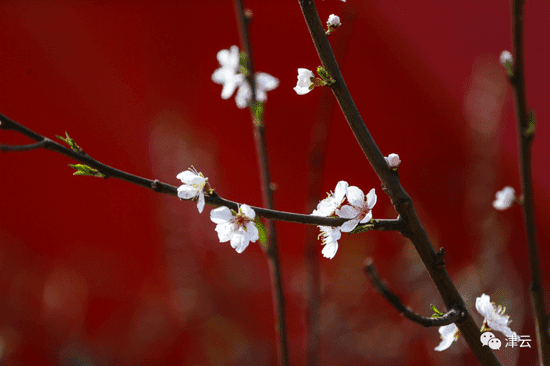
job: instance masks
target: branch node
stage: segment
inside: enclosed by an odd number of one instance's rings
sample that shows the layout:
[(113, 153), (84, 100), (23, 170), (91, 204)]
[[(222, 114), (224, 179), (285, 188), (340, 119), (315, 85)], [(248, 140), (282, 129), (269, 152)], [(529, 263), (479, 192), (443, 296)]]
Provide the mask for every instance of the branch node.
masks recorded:
[(151, 184), (151, 189), (158, 192), (160, 191), (160, 185), (159, 187), (160, 181), (157, 179), (155, 179)]
[(442, 247), (437, 251), (436, 256), (436, 258), (434, 264), (435, 267), (438, 267), (445, 266), (445, 262), (444, 258), (445, 256), (445, 252), (444, 247)]

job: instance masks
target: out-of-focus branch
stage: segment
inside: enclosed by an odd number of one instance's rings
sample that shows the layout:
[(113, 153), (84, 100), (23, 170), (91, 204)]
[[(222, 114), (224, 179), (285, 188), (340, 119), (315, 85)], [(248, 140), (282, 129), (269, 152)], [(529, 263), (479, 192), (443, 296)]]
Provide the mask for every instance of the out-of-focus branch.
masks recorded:
[(378, 275), (371, 258), (368, 258), (365, 262), (365, 272), (369, 275), (376, 289), (395, 309), (408, 319), (425, 327), (442, 326), (453, 323), (460, 318), (463, 312), (457, 308), (452, 308), (445, 314), (437, 318), (427, 317), (416, 314), (408, 307), (403, 304), (398, 296), (393, 293), (384, 283), (382, 279)]
[[(306, 272), (305, 277), (305, 291), (306, 303), (305, 312), (306, 334), (306, 366), (320, 366), (320, 339), (321, 333), (320, 326), (321, 298), (319, 260), (320, 256), (319, 250), (318, 229), (308, 227), (304, 255)], [(335, 108), (335, 102), (329, 90), (323, 89), (318, 103), (314, 125), (312, 129), (308, 155), (309, 168), (307, 172), (307, 189), (308, 203), (305, 212), (312, 212), (317, 206), (319, 199), (324, 193), (320, 184), (326, 152), (329, 127)], [(345, 19), (345, 26), (339, 28), (337, 34), (333, 36), (336, 46), (335, 52), (341, 59), (346, 56), (351, 32), (357, 15), (357, 11), (353, 3), (343, 9), (342, 19)]]
[(534, 210), (531, 167), (531, 147), (534, 136), (534, 121), (529, 121), (526, 101), (523, 54), (523, 32), (524, 0), (513, 0), (512, 5), (512, 21), (514, 52), (513, 61), (513, 74), (510, 79), (515, 93), (520, 162), (523, 193), (523, 208), (530, 264), (531, 276), (530, 293), (532, 306), (536, 320), (535, 319), (539, 357), (541, 365), (550, 365), (550, 340), (548, 332), (548, 318), (545, 305), (541, 275), (539, 256), (536, 238), (536, 228)]
[[(254, 137), (258, 161), (260, 169), (263, 198), (263, 204), (269, 209), (273, 209), (273, 191), (271, 185), (270, 171), (265, 138), (263, 115), (263, 108), (258, 105), (256, 89), (256, 78), (250, 41), (250, 36), (248, 26), (251, 19), (251, 14), (245, 14), (241, 0), (234, 0), (242, 46), (246, 55), (247, 69), (248, 73), (246, 76), (247, 81), (251, 89), (251, 98), (249, 106), (251, 111), (252, 120), (254, 127)], [(268, 247), (266, 252), (270, 262), (271, 276), (277, 325), (279, 360), (281, 365), (289, 365), (289, 355), (287, 335), (285, 301), (282, 282), (282, 274), (278, 250), (278, 240), (276, 230), (273, 221), (269, 220), (267, 224)]]
[(444, 264), (438, 261), (435, 251), (425, 231), (418, 218), (411, 199), (401, 185), (397, 174), (389, 167), (367, 128), (348, 90), (333, 53), (313, 0), (299, 0), (299, 4), (323, 67), (336, 82), (331, 87), (349, 125), (365, 155), (381, 181), (395, 208), (405, 222), (407, 228), (402, 233), (405, 237), (409, 238), (421, 258), (440, 294), (448, 310), (457, 307), (464, 309), (464, 315), (456, 323), (462, 335), (480, 362), (485, 365), (496, 365), (500, 364), (492, 350), (482, 344), (479, 340), (479, 328), (467, 311), (463, 300), (458, 291), (451, 280)]

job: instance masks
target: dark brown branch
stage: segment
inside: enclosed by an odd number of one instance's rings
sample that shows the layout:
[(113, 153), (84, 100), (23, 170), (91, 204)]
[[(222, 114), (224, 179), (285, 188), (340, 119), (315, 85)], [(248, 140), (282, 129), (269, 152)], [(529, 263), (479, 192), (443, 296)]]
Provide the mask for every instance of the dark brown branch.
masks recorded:
[(41, 141), (33, 144), (23, 145), (0, 145), (0, 151), (5, 152), (12, 152), (27, 151), (41, 148), (45, 147), (46, 143), (46, 139)]
[(534, 135), (534, 131), (530, 125), (527, 111), (524, 74), (523, 45), (523, 20), (524, 0), (513, 0), (512, 5), (512, 19), (514, 51), (513, 62), (513, 75), (510, 79), (515, 93), (521, 174), (523, 191), (523, 207), (531, 274), (531, 281), (530, 288), (531, 302), (535, 317), (536, 331), (540, 363), (544, 365), (550, 365), (550, 341), (548, 333), (547, 311), (545, 305), (536, 235), (536, 229), (532, 183), (531, 164), (531, 147)]
[(396, 210), (406, 223), (407, 229), (401, 233), (411, 240), (438, 290), (441, 295), (447, 309), (458, 307), (464, 309), (464, 316), (456, 322), (461, 333), (481, 364), (488, 365), (501, 365), (492, 350), (483, 346), (479, 339), (479, 328), (467, 311), (462, 298), (450, 278), (445, 265), (437, 265), (438, 261), (435, 251), (424, 229), (419, 220), (410, 197), (400, 184), (398, 174), (393, 174), (367, 128), (351, 96), (338, 66), (313, 0), (298, 0), (314, 44), (322, 64), (328, 74), (337, 81), (331, 88), (338, 102), (349, 125), (365, 155), (381, 181)]
[[(249, 106), (254, 126), (254, 137), (261, 178), (261, 185), (263, 197), (263, 204), (269, 209), (273, 209), (273, 191), (271, 188), (271, 182), (268, 157), (267, 152), (263, 116), (263, 109), (261, 113), (257, 113), (258, 103), (256, 96), (256, 80), (248, 26), (251, 19), (251, 14), (245, 14), (241, 0), (235, 0), (235, 5), (241, 40), (242, 45), (246, 54), (247, 67), (248, 73), (246, 78), (251, 90), (251, 98)], [(269, 220), (266, 226), (268, 241), (268, 246), (266, 252), (269, 259), (271, 272), (271, 278), (273, 290), (273, 297), (277, 327), (279, 361), (281, 365), (289, 365), (289, 353), (287, 335), (285, 301), (282, 282), (282, 273), (278, 251), (278, 240), (276, 230), (273, 221)]]
[[(177, 197), (177, 187), (157, 180), (153, 180), (137, 176), (117, 169), (102, 163), (83, 153), (78, 153), (56, 142), (44, 137), (4, 116), (0, 113), (0, 129), (11, 130), (21, 133), (27, 136), (31, 136), (42, 144), (42, 148), (56, 152), (98, 170), (108, 178), (115, 178), (140, 186), (151, 189), (159, 193), (171, 195)], [(257, 216), (273, 220), (312, 225), (316, 225), (331, 226), (335, 227), (340, 226), (348, 220), (340, 218), (321, 217), (280, 211), (258, 207), (250, 206), (256, 212)], [(225, 199), (215, 193), (205, 196), (206, 203), (214, 207), (225, 206), (236, 211), (240, 203)], [(400, 230), (404, 227), (403, 223), (398, 220), (375, 220), (373, 224), (372, 230), (387, 231), (393, 231)]]
[(417, 314), (408, 307), (403, 304), (398, 296), (393, 293), (384, 283), (382, 279), (378, 275), (371, 258), (368, 258), (365, 262), (365, 270), (367, 274), (369, 274), (373, 284), (379, 293), (399, 312), (408, 319), (425, 327), (442, 326), (453, 323), (462, 316), (463, 312), (457, 308), (452, 308), (445, 314), (437, 318), (426, 317)]

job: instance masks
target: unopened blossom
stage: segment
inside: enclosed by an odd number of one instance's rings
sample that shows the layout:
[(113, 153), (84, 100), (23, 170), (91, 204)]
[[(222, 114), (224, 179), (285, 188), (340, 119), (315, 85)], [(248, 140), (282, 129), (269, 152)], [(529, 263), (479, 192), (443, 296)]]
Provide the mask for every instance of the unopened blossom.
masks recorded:
[(509, 51), (505, 50), (501, 52), (500, 59), (501, 64), (505, 65), (508, 63), (512, 63), (513, 61), (513, 57), (511, 53)]
[(394, 169), (398, 167), (400, 165), (401, 161), (398, 154), (397, 154), (391, 153), (393, 154), (389, 154), (388, 157), (385, 157), (386, 162), (387, 162), (390, 167), (390, 168)]
[(311, 215), (315, 216), (328, 217), (333, 215), (338, 207), (342, 204), (346, 196), (348, 187), (348, 183), (345, 181), (339, 181), (336, 186), (335, 191), (326, 198), (320, 201), (316, 208)]
[(351, 232), (359, 223), (363, 224), (369, 222), (372, 218), (372, 209), (376, 203), (377, 197), (374, 188), (370, 190), (365, 199), (363, 191), (357, 187), (353, 186), (347, 188), (347, 200), (352, 205), (346, 205), (336, 211), (337, 215), (342, 218), (351, 219), (341, 226), (341, 232)]
[(341, 235), (340, 227), (318, 226), (321, 232), (320, 234), (319, 234), (322, 240), (322, 245), (324, 245), (322, 252), (323, 256), (326, 258), (332, 259), (335, 255), (338, 249), (338, 240), (340, 239)]
[(312, 71), (304, 68), (298, 68), (298, 79), (296, 87), (294, 89), (298, 95), (303, 95), (309, 93), (314, 87), (314, 81), (315, 77)]
[(177, 190), (178, 197), (182, 199), (192, 199), (198, 197), (197, 207), (200, 214), (202, 212), (205, 205), (205, 201), (204, 194), (205, 188), (208, 182), (208, 178), (205, 178), (202, 173), (198, 172), (192, 167), (187, 170), (178, 174), (176, 178), (181, 180), (183, 184)]
[(502, 332), (506, 337), (517, 336), (517, 333), (512, 331), (509, 327), (510, 322), (509, 316), (505, 315), (505, 308), (499, 305), (499, 307), (490, 301), (490, 296), (482, 293), (481, 297), (476, 298), (476, 309), (484, 318), (484, 322), (490, 329)]
[(223, 87), (221, 95), (222, 99), (228, 99), (245, 80), (245, 76), (238, 72), (239, 68), (240, 60), (239, 50), (237, 46), (233, 46), (228, 50), (222, 50), (218, 52), (217, 57), (221, 67), (215, 70), (212, 76), (212, 81), (218, 84), (222, 84)]
[(493, 202), (493, 207), (498, 210), (504, 210), (510, 207), (514, 203), (516, 199), (515, 192), (514, 188), (510, 187), (511, 186), (506, 186), (501, 190), (496, 193), (496, 198)]
[[(259, 102), (265, 102), (267, 99), (267, 91), (270, 91), (278, 87), (279, 83), (278, 79), (266, 73), (260, 72), (255, 74), (256, 92), (256, 100)], [(237, 92), (236, 97), (236, 103), (239, 109), (245, 108), (249, 103), (252, 96), (250, 85), (245, 80), (240, 86)]]
[(328, 19), (327, 24), (327, 26), (334, 28), (336, 28), (340, 26), (341, 24), (340, 19), (337, 15), (333, 14), (331, 14)]
[(458, 339), (459, 330), (455, 323), (450, 324), (445, 326), (441, 326), (439, 329), (441, 340), (440, 344), (434, 349), (437, 351), (443, 351), (449, 348), (453, 342)]
[(247, 247), (250, 241), (254, 242), (259, 239), (259, 233), (257, 228), (254, 223), (255, 213), (253, 209), (245, 204), (239, 206), (239, 212), (235, 214), (235, 213), (225, 206), (219, 207), (211, 211), (210, 215), (211, 221), (217, 224), (215, 229), (218, 234), (220, 242), (225, 242), (230, 241), (231, 246), (239, 253), (242, 253)]

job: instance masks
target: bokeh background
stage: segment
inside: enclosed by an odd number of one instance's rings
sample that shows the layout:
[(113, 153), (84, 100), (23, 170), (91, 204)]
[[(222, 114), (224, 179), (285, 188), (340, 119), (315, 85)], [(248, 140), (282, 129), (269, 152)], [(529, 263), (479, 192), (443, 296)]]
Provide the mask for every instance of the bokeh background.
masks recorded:
[[(69, 159), (45, 150), (0, 154), (0, 356), (2, 365), (271, 365), (277, 362), (270, 276), (266, 257), (256, 243), (239, 255), (226, 243), (219, 243), (209, 216), (210, 206), (199, 216), (194, 204), (115, 180), (72, 176)], [(316, 1), (322, 20), (335, 12), (344, 25), (330, 38), (347, 83), (366, 124), (384, 154), (398, 153), (403, 161), (399, 173), (436, 248), (445, 247), (447, 268), (470, 306), (483, 292), (508, 309), (515, 332), (532, 337), (531, 348), (503, 348), (496, 353), (504, 365), (535, 364), (535, 336), (528, 292), (529, 268), (520, 207), (497, 213), (491, 206), (496, 191), (508, 184), (520, 191), (513, 95), (498, 61), (500, 51), (511, 48), (510, 5), (499, 1)], [(221, 100), (221, 87), (210, 80), (217, 66), (216, 53), (239, 42), (232, 1), (187, 0), (183, 1), (60, 1), (38, 2), (2, 1), (0, 5), (0, 112), (51, 139), (67, 131), (86, 152), (98, 160), (131, 173), (177, 185), (176, 175), (193, 164), (223, 197), (252, 205), (262, 205), (250, 112), (237, 109), (234, 99)], [(280, 87), (267, 94), (266, 133), (275, 191), (275, 207), (285, 211), (309, 213), (311, 175), (319, 192), (331, 191), (341, 179), (366, 191), (376, 187), (378, 195), (374, 218), (397, 217), (328, 90), (317, 89), (302, 97), (293, 92), (298, 67), (313, 69), (320, 65), (297, 2), (246, 1), (245, 6), (253, 11), (251, 33), (256, 69), (280, 78)], [(372, 233), (343, 237), (335, 259), (319, 258), (321, 278), (320, 364), (405, 365), (467, 365), (476, 363), (462, 338), (443, 354), (433, 351), (440, 341), (437, 329), (425, 329), (402, 318), (375, 291), (361, 268), (366, 257), (372, 257), (383, 279), (417, 312), (431, 316), (430, 304), (444, 307), (412, 246), (397, 233)], [(550, 300), (548, 257), (550, 171), (548, 167), (550, 56), (550, 2), (531, 0), (526, 4), (525, 58), (528, 105), (536, 111), (538, 123), (533, 152), (537, 222), (547, 304)], [(292, 365), (305, 365), (305, 254), (306, 228), (297, 224), (277, 223), (286, 300)], [(314, 171), (310, 153), (320, 117), (329, 120), (322, 171)], [(1, 130), (1, 144), (30, 143), (29, 139)]]

